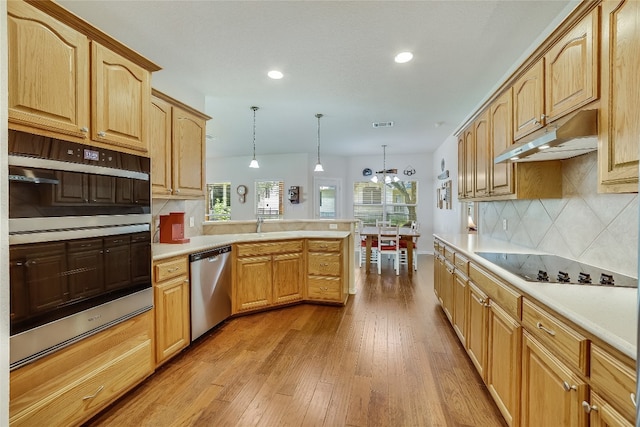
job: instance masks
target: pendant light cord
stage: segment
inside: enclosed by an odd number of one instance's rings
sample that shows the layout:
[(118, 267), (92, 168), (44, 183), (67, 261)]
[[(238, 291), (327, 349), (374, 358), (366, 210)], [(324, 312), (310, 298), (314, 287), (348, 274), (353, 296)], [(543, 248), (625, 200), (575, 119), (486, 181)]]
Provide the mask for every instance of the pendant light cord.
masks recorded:
[(315, 115), (318, 121), (317, 134), (317, 163), (320, 164), (320, 118), (324, 115), (319, 113)]
[(255, 153), (256, 149), (256, 111), (260, 107), (252, 106), (251, 108), (253, 111), (253, 160), (257, 159)]

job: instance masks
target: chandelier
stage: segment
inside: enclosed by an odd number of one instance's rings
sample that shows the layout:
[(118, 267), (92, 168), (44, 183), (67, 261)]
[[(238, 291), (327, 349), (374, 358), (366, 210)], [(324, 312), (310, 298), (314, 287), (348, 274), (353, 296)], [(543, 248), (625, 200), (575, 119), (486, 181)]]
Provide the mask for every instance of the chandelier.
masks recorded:
[(401, 180), (397, 176), (397, 169), (386, 169), (386, 149), (387, 145), (382, 145), (383, 149), (383, 169), (377, 172), (371, 179), (372, 182), (377, 183), (380, 181), (379, 175), (385, 184), (389, 184), (392, 182), (397, 182)]

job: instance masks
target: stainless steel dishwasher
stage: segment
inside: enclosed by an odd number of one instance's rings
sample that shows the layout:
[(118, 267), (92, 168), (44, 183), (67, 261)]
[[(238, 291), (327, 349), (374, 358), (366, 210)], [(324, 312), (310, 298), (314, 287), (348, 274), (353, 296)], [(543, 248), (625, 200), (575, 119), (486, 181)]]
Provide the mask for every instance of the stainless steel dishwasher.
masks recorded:
[(189, 256), (190, 264), (191, 288), (190, 296), (191, 308), (191, 341), (193, 341), (223, 321), (231, 315), (231, 264), (230, 260), (231, 246), (225, 246), (192, 254)]

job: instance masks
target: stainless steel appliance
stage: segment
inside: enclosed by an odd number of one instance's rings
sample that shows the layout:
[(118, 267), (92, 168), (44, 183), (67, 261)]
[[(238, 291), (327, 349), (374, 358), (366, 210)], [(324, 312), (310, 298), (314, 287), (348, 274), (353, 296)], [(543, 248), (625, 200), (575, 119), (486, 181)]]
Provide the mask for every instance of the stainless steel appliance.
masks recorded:
[(230, 260), (231, 246), (225, 246), (190, 255), (191, 299), (191, 340), (193, 341), (223, 321), (231, 315), (231, 265)]
[(150, 183), (149, 179), (150, 163), (148, 158), (9, 130), (9, 226), (10, 280), (10, 368), (14, 369), (81, 339), (152, 308), (153, 296), (151, 284)]
[(531, 282), (545, 282), (563, 284), (572, 284), (629, 287), (637, 287), (639, 280), (625, 275), (558, 256), (542, 254), (500, 253), (478, 252), (476, 254), (517, 276)]

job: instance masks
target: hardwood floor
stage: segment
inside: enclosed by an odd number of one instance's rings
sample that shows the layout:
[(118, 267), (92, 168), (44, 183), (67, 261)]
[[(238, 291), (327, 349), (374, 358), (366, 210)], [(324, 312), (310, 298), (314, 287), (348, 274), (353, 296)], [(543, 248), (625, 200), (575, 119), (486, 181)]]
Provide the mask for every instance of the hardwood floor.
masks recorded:
[(356, 295), (351, 295), (346, 307), (302, 305), (230, 319), (195, 343), (118, 402), (87, 424), (93, 426), (448, 426), (507, 426), (450, 326), (433, 293), (433, 257), (421, 254), (418, 274), (395, 276), (390, 262), (380, 277), (377, 273), (364, 274), (356, 267)]

